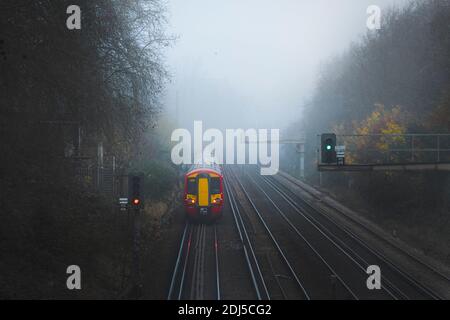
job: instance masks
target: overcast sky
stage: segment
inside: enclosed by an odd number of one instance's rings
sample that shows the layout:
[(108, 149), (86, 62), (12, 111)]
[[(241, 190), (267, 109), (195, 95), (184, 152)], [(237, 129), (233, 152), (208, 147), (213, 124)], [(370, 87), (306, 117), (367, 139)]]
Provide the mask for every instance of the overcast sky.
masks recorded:
[(191, 0), (169, 0), (169, 32), (178, 36), (178, 40), (167, 53), (169, 71), (172, 75), (172, 82), (167, 88), (165, 103), (167, 111), (177, 117), (181, 126), (191, 128), (193, 120), (203, 120), (208, 127), (227, 128), (245, 127), (282, 128), (301, 116), (300, 107), (311, 96), (317, 77), (318, 68), (322, 62), (344, 51), (354, 41), (366, 31), (367, 7), (374, 4), (384, 9), (390, 6), (404, 4), (408, 0)]

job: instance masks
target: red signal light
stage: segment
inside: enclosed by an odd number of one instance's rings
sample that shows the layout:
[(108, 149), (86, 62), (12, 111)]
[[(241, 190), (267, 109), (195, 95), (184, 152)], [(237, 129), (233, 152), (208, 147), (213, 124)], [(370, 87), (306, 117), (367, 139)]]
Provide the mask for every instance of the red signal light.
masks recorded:
[(137, 206), (138, 205), (140, 204), (140, 200), (137, 198), (136, 198), (132, 200), (132, 204)]

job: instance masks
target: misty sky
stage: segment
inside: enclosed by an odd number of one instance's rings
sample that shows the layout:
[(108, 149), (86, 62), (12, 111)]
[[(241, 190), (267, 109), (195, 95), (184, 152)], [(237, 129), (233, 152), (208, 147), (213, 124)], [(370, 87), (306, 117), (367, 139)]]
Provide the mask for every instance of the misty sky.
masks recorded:
[(366, 32), (367, 7), (372, 4), (385, 8), (392, 5), (400, 6), (408, 0), (197, 0), (169, 0), (169, 32), (178, 36), (178, 40), (167, 53), (169, 71), (172, 75), (172, 83), (168, 85), (165, 101), (167, 111), (175, 116), (178, 108), (178, 120), (181, 126), (190, 128), (194, 120), (203, 120), (206, 126), (221, 128), (253, 127), (270, 128), (282, 128), (301, 116), (300, 108), (312, 94), (320, 64), (345, 50), (350, 43)]

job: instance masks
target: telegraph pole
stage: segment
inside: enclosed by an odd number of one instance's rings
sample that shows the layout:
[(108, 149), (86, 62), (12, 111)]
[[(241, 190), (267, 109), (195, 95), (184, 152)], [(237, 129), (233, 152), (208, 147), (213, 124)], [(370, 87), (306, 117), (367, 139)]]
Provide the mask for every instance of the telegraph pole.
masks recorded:
[(133, 233), (133, 284), (136, 291), (136, 298), (140, 297), (142, 287), (140, 262), (140, 235), (141, 237), (140, 230), (140, 208), (133, 208), (133, 223), (134, 221)]
[(143, 173), (138, 175), (129, 175), (128, 184), (129, 196), (128, 196), (130, 208), (132, 213), (133, 225), (133, 250), (132, 272), (133, 286), (135, 290), (136, 298), (140, 296), (142, 288), (141, 273), (141, 267), (140, 269), (141, 261), (140, 257), (141, 255), (141, 239), (141, 209), (143, 205), (144, 201), (143, 192), (144, 181), (144, 177)]

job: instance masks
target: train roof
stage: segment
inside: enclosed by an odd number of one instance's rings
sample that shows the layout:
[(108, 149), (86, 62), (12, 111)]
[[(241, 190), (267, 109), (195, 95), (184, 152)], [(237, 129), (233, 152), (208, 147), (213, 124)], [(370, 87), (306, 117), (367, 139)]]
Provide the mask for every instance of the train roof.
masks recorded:
[(199, 171), (203, 169), (206, 170), (211, 170), (216, 172), (221, 175), (222, 175), (220, 165), (216, 163), (212, 163), (204, 164), (206, 163), (201, 163), (199, 164), (195, 164), (191, 166), (187, 172), (187, 174), (191, 173), (193, 171)]

